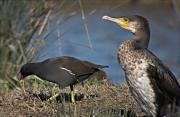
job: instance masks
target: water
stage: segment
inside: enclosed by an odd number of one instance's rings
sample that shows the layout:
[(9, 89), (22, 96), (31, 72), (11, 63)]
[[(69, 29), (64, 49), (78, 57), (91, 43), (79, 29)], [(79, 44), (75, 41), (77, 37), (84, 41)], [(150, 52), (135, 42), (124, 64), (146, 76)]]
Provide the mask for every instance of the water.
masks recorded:
[[(65, 56), (63, 55), (71, 56), (79, 58), (83, 60), (87, 60), (95, 63), (104, 65), (108, 65), (111, 67), (105, 70), (111, 82), (115, 83), (124, 82), (124, 74), (117, 61), (117, 49), (120, 43), (129, 39), (133, 38), (133, 35), (128, 31), (118, 27), (117, 25), (111, 22), (105, 21), (101, 19), (103, 15), (117, 16), (116, 17), (129, 14), (136, 14), (144, 16), (148, 19), (150, 24), (151, 30), (151, 38), (149, 48), (152, 52), (168, 65), (174, 74), (177, 76), (180, 71), (180, 65), (179, 61), (180, 51), (180, 45), (179, 43), (180, 39), (179, 35), (180, 33), (178, 25), (178, 21), (175, 13), (172, 9), (164, 7), (151, 9), (152, 7), (148, 8), (135, 6), (129, 6), (121, 8), (122, 7), (109, 11), (110, 6), (102, 9), (95, 6), (92, 8), (87, 7), (86, 18), (86, 22), (88, 27), (90, 38), (90, 43), (89, 43), (80, 12), (68, 19), (64, 22), (59, 25), (58, 20), (61, 20), (61, 17), (55, 16), (52, 20), (52, 25), (48, 26), (51, 28), (56, 25), (55, 29), (47, 38), (49, 44), (43, 50), (36, 59), (38, 61), (53, 57), (60, 56)], [(58, 32), (60, 33), (60, 37), (58, 39)], [(90, 44), (93, 44), (91, 49)]]

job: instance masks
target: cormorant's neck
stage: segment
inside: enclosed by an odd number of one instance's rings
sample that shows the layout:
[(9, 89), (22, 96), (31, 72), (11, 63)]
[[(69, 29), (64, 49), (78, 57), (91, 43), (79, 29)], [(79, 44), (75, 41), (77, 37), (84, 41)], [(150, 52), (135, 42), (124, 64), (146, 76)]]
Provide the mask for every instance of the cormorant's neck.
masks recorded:
[(141, 29), (139, 30), (134, 33), (135, 37), (134, 39), (135, 39), (137, 43), (136, 44), (137, 48), (141, 48), (144, 49), (148, 48), (148, 46), (150, 38), (150, 33), (149, 29)]

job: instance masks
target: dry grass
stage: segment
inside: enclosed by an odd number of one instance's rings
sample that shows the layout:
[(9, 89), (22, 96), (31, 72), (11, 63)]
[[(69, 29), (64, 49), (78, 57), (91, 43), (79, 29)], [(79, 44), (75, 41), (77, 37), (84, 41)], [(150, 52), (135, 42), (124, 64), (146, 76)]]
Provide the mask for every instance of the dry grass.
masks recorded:
[[(129, 92), (128, 88), (126, 84), (118, 85), (111, 85), (111, 86), (106, 83), (98, 84), (87, 84), (83, 87), (79, 85), (75, 87), (77, 94), (80, 99), (77, 101), (75, 106), (71, 104), (68, 100), (62, 103), (52, 102), (46, 101), (47, 97), (51, 96), (54, 92), (58, 92), (58, 88), (53, 85), (47, 85), (39, 83), (32, 83), (33, 85), (29, 84), (29, 87), (26, 87), (24, 92), (21, 90), (11, 90), (7, 88), (17, 88), (16, 83), (18, 82), (11, 76), (15, 76), (21, 63), (26, 61), (27, 58), (29, 60), (40, 51), (37, 51), (43, 49), (42, 40), (45, 40), (47, 36), (63, 24), (67, 20), (80, 12), (89, 43), (89, 47), (92, 48), (89, 32), (88, 26), (86, 22), (86, 17), (88, 18), (86, 12), (92, 13), (96, 12), (97, 8), (106, 10), (107, 8), (109, 13), (116, 10), (120, 7), (127, 7), (126, 2), (128, 1), (123, 2), (123, 5), (118, 2), (118, 4), (114, 5), (117, 1), (112, 0), (116, 2), (108, 1), (104, 1), (100, 0), (95, 2), (96, 6), (92, 5), (92, 1), (83, 1), (85, 0), (73, 1), (74, 0), (69, 1), (63, 0), (59, 2), (57, 1), (43, 1), (39, 2), (27, 1), (18, 1), (7, 0), (5, 4), (0, 3), (2, 9), (1, 12), (2, 16), (4, 17), (0, 32), (2, 33), (0, 44), (1, 49), (0, 54), (1, 54), (0, 63), (1, 68), (0, 72), (2, 73), (0, 78), (3, 82), (0, 81), (1, 87), (3, 87), (0, 91), (0, 116), (5, 117), (23, 117), (36, 116), (34, 117), (43, 116), (49, 116), (53, 117), (60, 116), (88, 116), (93, 115), (100, 116), (106, 115), (108, 113), (114, 113), (118, 114), (121, 109), (126, 110), (131, 110), (135, 112), (139, 115), (143, 115), (136, 103), (131, 96)], [(48, 18), (58, 15), (62, 17), (57, 26), (53, 26), (53, 28), (48, 30), (49, 32), (44, 37), (43, 33), (48, 23)], [(20, 34), (16, 29), (20, 21), (22, 20), (21, 17), (26, 16), (25, 14), (30, 17), (25, 23), (24, 28), (21, 29)], [(37, 43), (36, 41), (32, 44), (32, 48), (26, 49), (28, 45), (34, 34), (36, 34), (38, 31), (40, 36), (37, 37)], [(17, 48), (17, 52), (12, 53), (8, 47), (11, 44)], [(57, 38), (61, 39), (62, 36), (78, 25), (76, 24), (67, 31), (61, 34), (62, 35)], [(60, 91), (66, 95), (70, 92), (69, 88), (64, 89)], [(113, 7), (109, 9), (110, 3)], [(83, 3), (85, 2), (90, 3), (90, 5)], [(8, 53), (12, 54), (10, 58)], [(27, 13), (22, 11), (28, 11)], [(103, 3), (104, 5), (100, 5)]]
[[(80, 97), (78, 102), (76, 100), (76, 105), (72, 105), (65, 97), (64, 100), (67, 100), (60, 103), (55, 102), (57, 101), (51, 102), (46, 101), (46, 98), (52, 94), (48, 92), (48, 88), (44, 89), (42, 86), (43, 89), (38, 88), (35, 92), (31, 89), (26, 89), (26, 93), (20, 90), (16, 90), (12, 91), (12, 90), (7, 91), (1, 90), (0, 93), (1, 94), (0, 99), (0, 111), (1, 115), (7, 117), (12, 116), (16, 117), (43, 116), (49, 116), (53, 117), (60, 116), (70, 116), (75, 117), (80, 116), (78, 117), (97, 116), (107, 116), (107, 113), (113, 115), (117, 115), (122, 114), (128, 111), (128, 110), (136, 112), (138, 115), (142, 115), (142, 114), (138, 106), (129, 93), (129, 92), (128, 88), (126, 84), (116, 85), (110, 85), (105, 82), (105, 83), (89, 85), (90, 84), (85, 84), (83, 88), (80, 84), (75, 87), (77, 97)], [(61, 94), (66, 94), (70, 92), (69, 88), (64, 88), (66, 89), (61, 90)]]

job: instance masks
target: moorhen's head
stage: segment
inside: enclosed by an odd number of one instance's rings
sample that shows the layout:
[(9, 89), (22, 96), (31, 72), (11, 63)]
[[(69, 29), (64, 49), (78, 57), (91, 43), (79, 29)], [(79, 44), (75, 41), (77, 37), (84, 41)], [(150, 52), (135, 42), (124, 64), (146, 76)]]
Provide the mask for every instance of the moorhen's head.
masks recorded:
[(19, 80), (23, 80), (26, 76), (32, 75), (32, 73), (30, 67), (32, 65), (28, 64), (26, 64), (22, 66), (20, 71)]
[(136, 15), (131, 15), (133, 16), (122, 16), (124, 17), (115, 18), (107, 16), (103, 16), (102, 19), (108, 20), (116, 23), (121, 27), (130, 31), (133, 33), (135, 33), (141, 30), (142, 31), (147, 31), (145, 30), (149, 31), (149, 27), (148, 22), (144, 17)]

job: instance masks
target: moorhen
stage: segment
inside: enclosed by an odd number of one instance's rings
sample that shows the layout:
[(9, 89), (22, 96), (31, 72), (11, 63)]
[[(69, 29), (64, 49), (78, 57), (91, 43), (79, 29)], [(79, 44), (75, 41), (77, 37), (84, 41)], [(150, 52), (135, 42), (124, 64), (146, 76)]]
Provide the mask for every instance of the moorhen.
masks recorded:
[(87, 79), (91, 77), (90, 76), (99, 71), (101, 71), (102, 68), (108, 67), (109, 66), (99, 65), (95, 64), (90, 62), (81, 60), (73, 57), (63, 56), (62, 57), (52, 58), (50, 58), (41, 62), (33, 63), (28, 63), (22, 66), (22, 67), (20, 71), (20, 75), (19, 80), (21, 80), (30, 75), (35, 75), (44, 80), (46, 80), (57, 84), (62, 88), (69, 86), (70, 86), (71, 92), (71, 100), (74, 104), (75, 101), (74, 98), (73, 85), (74, 85)]

